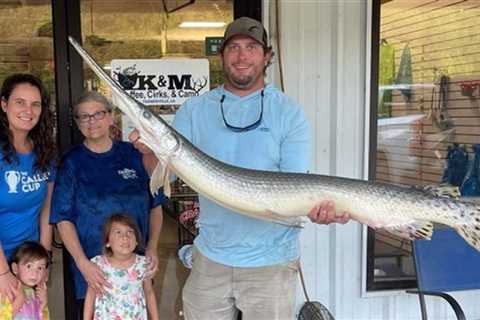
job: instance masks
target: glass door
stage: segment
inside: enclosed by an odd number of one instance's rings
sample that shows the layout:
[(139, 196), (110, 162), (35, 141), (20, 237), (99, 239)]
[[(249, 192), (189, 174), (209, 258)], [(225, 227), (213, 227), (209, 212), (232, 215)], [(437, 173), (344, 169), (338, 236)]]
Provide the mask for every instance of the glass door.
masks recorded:
[[(163, 1), (143, 0), (137, 1), (81, 0), (80, 4), (81, 18), (81, 40), (85, 49), (108, 71), (112, 73), (116, 79), (120, 75), (137, 81), (142, 64), (151, 61), (178, 59), (205, 59), (208, 63), (207, 76), (211, 87), (223, 82), (220, 61), (216, 51), (223, 35), (226, 24), (233, 20), (233, 0), (213, 1), (209, 0), (191, 1)], [(190, 225), (182, 224), (179, 218), (180, 214), (195, 207), (196, 194), (180, 181), (173, 184), (173, 195), (168, 205), (164, 206), (164, 221), (159, 243), (158, 254), (160, 262), (159, 270), (154, 280), (155, 291), (161, 319), (175, 319), (180, 317), (181, 309), (181, 290), (190, 270), (185, 268), (177, 256), (178, 249), (184, 244), (191, 242), (196, 230)], [(88, 67), (84, 65), (84, 87), (88, 90), (96, 90), (109, 97), (110, 93), (108, 87), (97, 78)], [(167, 120), (172, 118), (180, 103), (159, 99), (157, 103), (146, 103), (154, 112), (162, 114)], [(115, 129), (112, 135), (119, 139), (124, 139), (130, 130), (127, 119), (117, 112), (116, 117)], [(159, 78), (154, 81), (147, 80), (143, 83), (146, 87), (157, 86)], [(119, 58), (133, 61), (130, 65), (120, 62)], [(199, 88), (207, 83), (202, 78), (198, 83)], [(187, 80), (179, 75), (177, 84)], [(153, 90), (145, 90), (145, 94), (150, 94)], [(190, 86), (195, 87), (193, 78)]]

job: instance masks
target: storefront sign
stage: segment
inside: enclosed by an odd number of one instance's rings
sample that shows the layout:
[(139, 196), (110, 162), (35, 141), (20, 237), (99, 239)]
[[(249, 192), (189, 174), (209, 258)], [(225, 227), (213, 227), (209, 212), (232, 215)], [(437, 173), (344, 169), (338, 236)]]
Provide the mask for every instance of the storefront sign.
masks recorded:
[(207, 59), (140, 59), (134, 60), (128, 59), (118, 59), (111, 62), (111, 72), (112, 76), (126, 92), (139, 101), (146, 105), (180, 105), (191, 97), (201, 95), (209, 90), (209, 65)]
[(218, 52), (223, 42), (223, 37), (206, 37), (205, 40), (205, 52), (207, 56), (214, 55), (216, 55)]

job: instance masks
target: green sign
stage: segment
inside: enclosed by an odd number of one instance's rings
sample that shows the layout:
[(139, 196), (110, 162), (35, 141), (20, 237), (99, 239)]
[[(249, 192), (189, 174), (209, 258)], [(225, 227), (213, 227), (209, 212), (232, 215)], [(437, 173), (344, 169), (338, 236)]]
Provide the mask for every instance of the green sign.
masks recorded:
[(205, 40), (205, 52), (207, 56), (212, 55), (216, 55), (218, 52), (223, 42), (223, 37), (206, 37)]

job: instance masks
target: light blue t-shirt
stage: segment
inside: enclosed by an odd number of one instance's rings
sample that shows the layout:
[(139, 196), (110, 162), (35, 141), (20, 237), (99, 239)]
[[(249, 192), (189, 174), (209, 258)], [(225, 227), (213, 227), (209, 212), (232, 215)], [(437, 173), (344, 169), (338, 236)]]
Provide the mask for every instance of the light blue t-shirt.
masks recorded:
[[(174, 121), (174, 127), (197, 147), (209, 155), (226, 163), (242, 167), (263, 170), (293, 172), (306, 172), (308, 168), (310, 143), (309, 127), (303, 111), (285, 95), (270, 84), (264, 88), (264, 108), (261, 124), (251, 131), (235, 132), (226, 127), (222, 115), (220, 105), (221, 97), (225, 95), (223, 106), (225, 119), (230, 126), (244, 127), (254, 123), (259, 117), (262, 103), (261, 90), (240, 98), (225, 89), (221, 86), (201, 96), (189, 99), (177, 112)], [(199, 234), (195, 240), (195, 244), (202, 254), (214, 261), (230, 266), (245, 267), (263, 266), (281, 263), (299, 257), (299, 229), (248, 217), (225, 208), (205, 198), (200, 196)]]
[(39, 241), (39, 216), (40, 210), (44, 202), (47, 191), (47, 183), (54, 181), (54, 167), (46, 172), (33, 171), (33, 165), (36, 158), (34, 152), (30, 152), (25, 154), (17, 153), (18, 162), (7, 163), (1, 155), (0, 166), (0, 239), (6, 258), (9, 259), (14, 249), (24, 241), (30, 240), (35, 241)]

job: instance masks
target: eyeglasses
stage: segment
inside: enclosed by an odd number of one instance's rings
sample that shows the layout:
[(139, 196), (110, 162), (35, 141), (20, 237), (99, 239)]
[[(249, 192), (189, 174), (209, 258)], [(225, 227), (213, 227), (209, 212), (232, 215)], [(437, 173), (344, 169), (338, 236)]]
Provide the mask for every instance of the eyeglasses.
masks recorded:
[(235, 132), (243, 132), (250, 131), (255, 129), (261, 124), (263, 116), (264, 102), (264, 90), (262, 90), (261, 93), (261, 109), (259, 117), (255, 122), (249, 125), (244, 127), (240, 127), (234, 126), (228, 123), (225, 117), (223, 106), (224, 98), (225, 100), (225, 95), (222, 95), (220, 102), (221, 111), (223, 120), (224, 123), (227, 128)]
[(110, 113), (110, 111), (104, 110), (100, 110), (102, 111), (98, 111), (92, 114), (84, 113), (78, 114), (74, 117), (81, 123), (85, 123), (89, 122), (92, 118), (96, 120), (100, 120), (104, 119), (107, 113)]

